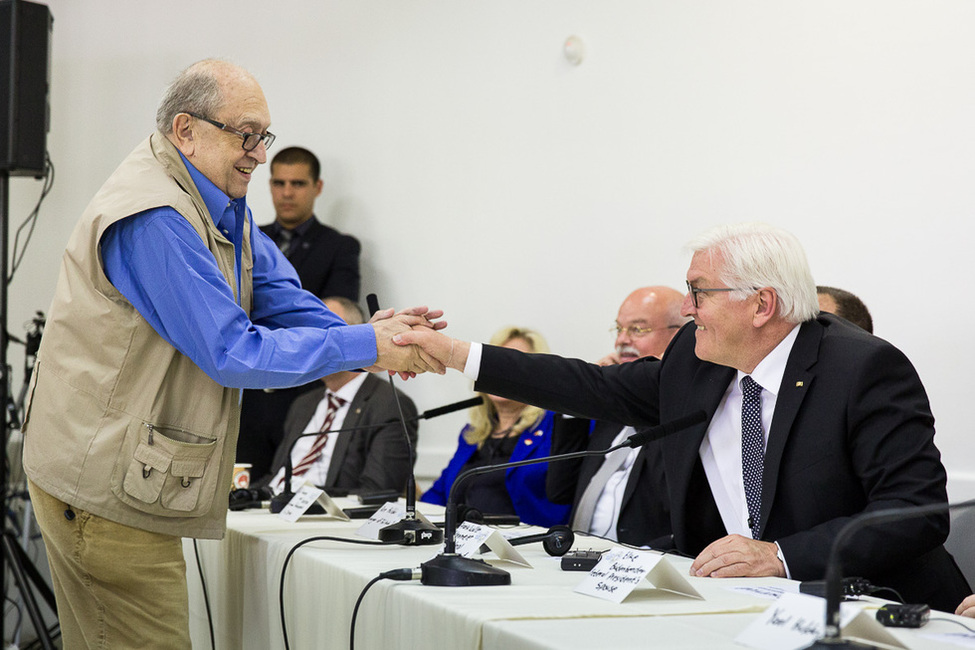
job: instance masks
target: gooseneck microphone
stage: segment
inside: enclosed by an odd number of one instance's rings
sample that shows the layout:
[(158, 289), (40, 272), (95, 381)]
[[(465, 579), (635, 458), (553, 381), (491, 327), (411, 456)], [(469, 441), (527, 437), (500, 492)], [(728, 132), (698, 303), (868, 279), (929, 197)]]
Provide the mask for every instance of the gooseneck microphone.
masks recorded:
[(842, 550), (853, 535), (872, 525), (908, 520), (927, 515), (947, 513), (951, 510), (964, 509), (975, 506), (975, 499), (954, 504), (941, 503), (922, 506), (909, 506), (864, 513), (852, 519), (841, 528), (831, 546), (826, 568), (825, 584), (826, 611), (824, 637), (805, 647), (811, 649), (861, 648), (875, 648), (872, 646), (842, 638), (840, 626), (840, 606), (843, 591), (842, 578)]
[(444, 552), (421, 565), (421, 582), (428, 585), (443, 586), (478, 586), (510, 584), (510, 574), (483, 561), (466, 558), (456, 553), (457, 504), (455, 498), (457, 487), (471, 477), (490, 472), (534, 464), (605, 455), (622, 448), (633, 448), (707, 421), (707, 414), (702, 410), (651, 428), (642, 434), (636, 434), (619, 444), (603, 450), (588, 450), (479, 467), (461, 472), (454, 481), (448, 493), (445, 509), (444, 534)]

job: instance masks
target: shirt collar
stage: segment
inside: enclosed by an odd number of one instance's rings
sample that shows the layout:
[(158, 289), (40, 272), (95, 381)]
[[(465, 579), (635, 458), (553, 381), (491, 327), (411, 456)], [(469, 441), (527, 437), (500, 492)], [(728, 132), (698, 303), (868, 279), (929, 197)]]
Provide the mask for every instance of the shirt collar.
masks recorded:
[[(364, 382), (369, 373), (364, 372), (360, 373), (356, 373), (356, 376), (336, 391), (332, 393), (349, 403), (353, 400), (356, 394)], [(327, 393), (332, 391), (326, 390)]]
[[(295, 236), (300, 237), (305, 235), (311, 226), (312, 222), (315, 218), (313, 214), (312, 217), (300, 224), (294, 228), (290, 229), (293, 237)], [(271, 230), (272, 238), (277, 236), (281, 232), (285, 230), (290, 230), (282, 226), (277, 220), (271, 223)]]
[(235, 214), (234, 208), (241, 204), (246, 212), (246, 196), (238, 199), (232, 199), (221, 190), (202, 173), (193, 166), (181, 152), (178, 152), (181, 158), (199, 192), (210, 215), (218, 229), (234, 232), (233, 223), (221, 224), (226, 219), (233, 219)]
[(748, 374), (765, 390), (776, 395), (779, 391), (787, 363), (801, 326), (797, 324), (787, 335), (756, 367), (751, 373), (745, 373), (739, 370), (736, 379), (736, 386), (740, 386), (741, 379)]

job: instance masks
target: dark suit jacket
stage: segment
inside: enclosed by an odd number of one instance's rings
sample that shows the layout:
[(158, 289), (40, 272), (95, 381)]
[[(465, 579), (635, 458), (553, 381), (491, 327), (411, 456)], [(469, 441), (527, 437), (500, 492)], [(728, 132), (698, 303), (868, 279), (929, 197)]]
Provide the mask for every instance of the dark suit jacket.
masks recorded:
[[(947, 503), (946, 474), (933, 440), (934, 424), (926, 393), (910, 361), (892, 345), (826, 313), (802, 325), (788, 360), (768, 438), (764, 469), (760, 539), (779, 543), (793, 578), (801, 580), (823, 579), (829, 549), (839, 530), (859, 513), (903, 506)], [(695, 326), (689, 323), (676, 335), (662, 361), (645, 359), (606, 368), (550, 355), (529, 355), (485, 345), (477, 389), (579, 416), (614, 420), (635, 426), (656, 425), (703, 409), (711, 419), (736, 371), (695, 357)], [(897, 589), (908, 602), (927, 603), (939, 609), (952, 610), (971, 590), (943, 545), (949, 526), (948, 513), (875, 526), (853, 537), (842, 553), (844, 574), (866, 577), (878, 585)], [(698, 452), (708, 424), (702, 424), (660, 440), (661, 462), (670, 500), (673, 539), (676, 549), (693, 556), (725, 533)]]
[[(302, 287), (322, 299), (332, 296), (343, 296), (355, 301), (359, 300), (360, 286), (359, 257), (361, 249), (360, 243), (355, 237), (345, 234), (321, 223), (313, 216), (306, 231), (293, 251), (289, 253), (288, 259), (297, 271)], [(273, 224), (261, 226), (261, 230), (270, 236)]]
[[(329, 466), (325, 485), (320, 487), (356, 491), (405, 490), (412, 467), (409, 452), (392, 389), (388, 383), (370, 374), (357, 392), (351, 403), (342, 428), (371, 427), (356, 431), (339, 433)], [(304, 430), (324, 395), (324, 385), (321, 390), (311, 391), (300, 396), (291, 407), (285, 422), (285, 438), (275, 454), (270, 473), (257, 481), (255, 487), (266, 486), (284, 464), (293, 444)], [(414, 450), (417, 442), (417, 411), (411, 399), (397, 389)]]
[[(355, 301), (359, 299), (360, 285), (359, 258), (361, 248), (357, 239), (320, 223), (313, 217), (295, 249), (288, 258), (298, 275), (302, 287), (322, 299), (332, 296), (343, 296)], [(240, 462), (252, 463), (252, 476), (262, 476), (270, 470), (272, 456), (281, 443), (284, 435), (283, 424), (289, 408), (298, 396), (321, 385), (319, 381), (292, 388), (269, 390), (245, 390), (243, 394), (241, 420), (236, 459)], [(273, 224), (261, 226), (262, 231), (270, 236)]]
[[(620, 542), (640, 546), (661, 544), (661, 538), (670, 538), (670, 516), (663, 474), (647, 467), (659, 463), (659, 443), (651, 443), (641, 449), (635, 461), (625, 487), (617, 525), (617, 538)], [(553, 428), (551, 453), (555, 455), (583, 451), (595, 451), (609, 448), (624, 425), (606, 421), (595, 421), (590, 434), (591, 421), (587, 419), (557, 417)], [(586, 488), (603, 463), (602, 455), (549, 463), (546, 479), (546, 494), (553, 503), (572, 504), (570, 522)]]

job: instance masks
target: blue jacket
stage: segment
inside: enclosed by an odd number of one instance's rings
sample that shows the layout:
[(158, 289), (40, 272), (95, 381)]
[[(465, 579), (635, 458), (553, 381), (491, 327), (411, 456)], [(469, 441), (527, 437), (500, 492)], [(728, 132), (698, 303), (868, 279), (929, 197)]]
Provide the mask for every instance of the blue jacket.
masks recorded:
[[(517, 514), (523, 523), (546, 527), (567, 523), (571, 505), (556, 505), (547, 499), (545, 486), (548, 463), (540, 463), (506, 470), (505, 484)], [(420, 497), (423, 502), (445, 505), (447, 496), (454, 481), (465, 465), (477, 449), (477, 445), (467, 443), (463, 434), (468, 430), (469, 424), (461, 432), (455, 454), (436, 482)], [(540, 421), (523, 432), (515, 449), (510, 458), (511, 462), (550, 455), (552, 429), (554, 412), (547, 412)]]

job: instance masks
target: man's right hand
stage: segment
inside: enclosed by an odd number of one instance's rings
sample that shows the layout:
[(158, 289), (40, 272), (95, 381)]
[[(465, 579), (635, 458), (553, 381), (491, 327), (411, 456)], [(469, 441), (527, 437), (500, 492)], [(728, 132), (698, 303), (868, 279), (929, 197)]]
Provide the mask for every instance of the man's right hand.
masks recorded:
[(470, 343), (451, 338), (429, 328), (414, 327), (410, 332), (396, 334), (393, 338), (394, 343), (401, 346), (416, 346), (422, 349), (426, 355), (434, 359), (444, 367), (454, 368), (455, 370), (464, 371), (470, 349)]
[(444, 374), (445, 369), (443, 364), (418, 346), (403, 346), (392, 343), (392, 336), (408, 332), (415, 328), (432, 332), (445, 326), (445, 322), (432, 322), (430, 318), (438, 318), (442, 312), (429, 312), (424, 306), (405, 310), (395, 315), (391, 309), (377, 312), (370, 321), (375, 330), (377, 346), (377, 359), (375, 365), (367, 370), (383, 369), (398, 372), (402, 375), (411, 376), (418, 373), (429, 372)]

